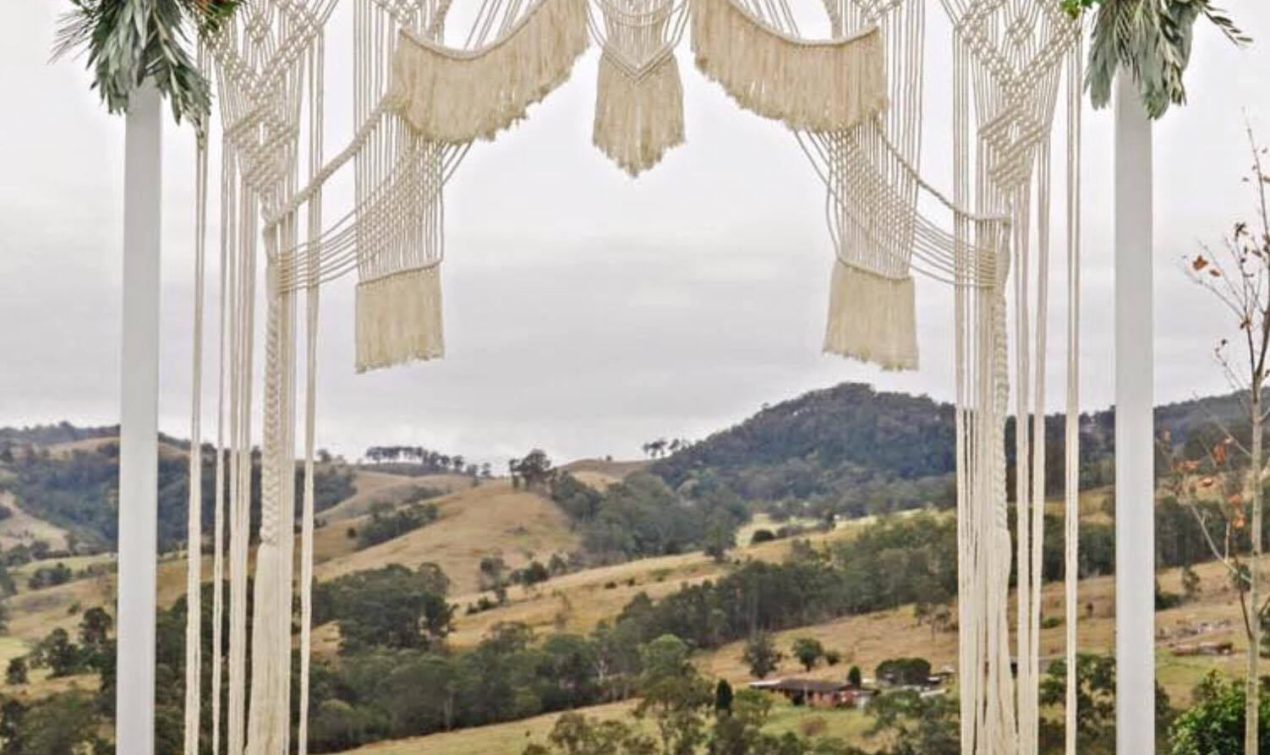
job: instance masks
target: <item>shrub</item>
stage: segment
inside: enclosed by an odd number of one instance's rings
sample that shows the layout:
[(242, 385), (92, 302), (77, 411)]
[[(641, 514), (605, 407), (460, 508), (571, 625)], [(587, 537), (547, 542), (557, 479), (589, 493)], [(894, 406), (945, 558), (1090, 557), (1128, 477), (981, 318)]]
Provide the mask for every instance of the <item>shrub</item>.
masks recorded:
[(825, 733), (828, 729), (828, 724), (824, 717), (818, 716), (813, 716), (800, 721), (799, 728), (803, 735), (809, 738), (817, 737)]
[(768, 529), (758, 529), (752, 534), (750, 542), (751, 545), (755, 545), (776, 540), (777, 538), (775, 533)]

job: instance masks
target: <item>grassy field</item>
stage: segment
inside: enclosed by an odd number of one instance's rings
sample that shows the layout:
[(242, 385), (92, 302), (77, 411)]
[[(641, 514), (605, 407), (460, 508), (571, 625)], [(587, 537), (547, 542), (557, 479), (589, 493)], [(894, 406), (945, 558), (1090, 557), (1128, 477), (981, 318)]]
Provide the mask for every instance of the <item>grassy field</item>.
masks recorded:
[(386, 473), (364, 468), (357, 468), (354, 479), (355, 495), (320, 513), (319, 518), (328, 522), (337, 522), (366, 515), (375, 503), (397, 504), (419, 490), (428, 489), (451, 493), (471, 488), (471, 478), (463, 475), (445, 474), (406, 476)]
[(12, 513), (9, 517), (0, 522), (0, 549), (7, 550), (24, 544), (29, 546), (38, 540), (46, 541), (52, 550), (65, 550), (67, 543), (67, 531), (48, 522), (33, 516), (24, 511), (10, 493), (0, 491), (0, 503)]
[[(449, 639), (456, 647), (474, 646), (496, 623), (512, 621), (522, 622), (539, 631), (559, 629), (575, 632), (590, 632), (601, 620), (614, 618), (641, 591), (655, 600), (687, 586), (724, 575), (730, 566), (716, 562), (701, 552), (640, 560), (567, 574), (530, 589), (511, 588), (508, 605), (471, 615), (463, 614), (457, 617), (455, 631)], [(729, 555), (734, 560), (754, 559), (772, 562), (785, 559), (792, 545), (792, 539), (739, 547)], [(849, 538), (860, 526), (853, 522), (844, 524), (832, 532), (811, 534), (805, 538), (816, 544)], [(479, 592), (454, 597), (461, 607), (479, 599)]]
[[(434, 753), (438, 755), (514, 755), (521, 752), (531, 743), (544, 743), (556, 721), (563, 713), (552, 713), (514, 722), (503, 723), (474, 729), (379, 743), (348, 751), (348, 755), (416, 755), (420, 753)], [(871, 721), (863, 713), (853, 710), (820, 710), (793, 706), (781, 700), (775, 704), (765, 730), (773, 734), (818, 732), (816, 736), (835, 737), (854, 742), (869, 742), (867, 734)], [(595, 720), (626, 719), (631, 722), (636, 703), (630, 701), (587, 708), (581, 712)], [(641, 726), (651, 734), (653, 730), (651, 723), (641, 722)]]
[[(324, 513), (325, 525), (316, 532), (317, 577), (321, 580), (394, 562), (413, 567), (428, 561), (438, 563), (453, 581), (453, 600), (461, 606), (451, 642), (458, 649), (476, 644), (497, 622), (521, 621), (542, 634), (558, 630), (588, 632), (601, 620), (613, 618), (640, 591), (658, 599), (687, 585), (721, 576), (729, 567), (698, 553), (668, 556), (585, 570), (557, 577), (534, 588), (511, 587), (507, 605), (469, 616), (462, 608), (479, 599), (478, 566), (483, 556), (500, 554), (512, 568), (575, 550), (579, 541), (563, 513), (547, 499), (515, 489), (503, 478), (472, 487), (470, 478), (452, 475), (409, 477), (360, 468), (355, 472), (355, 495)], [(1239, 675), (1243, 642), (1238, 608), (1225, 571), (1217, 564), (1200, 565), (1201, 592), (1197, 601), (1157, 614), (1159, 679), (1176, 706), (1185, 706), (1195, 683), (1212, 668)], [(859, 665), (867, 677), (884, 658), (924, 656), (937, 668), (956, 665), (956, 631), (937, 631), (916, 621), (911, 605), (887, 611), (779, 633), (776, 641), (786, 652), (795, 638), (809, 635), (842, 654), (841, 664), (804, 673), (788, 658), (776, 674), (842, 678), (851, 665)], [(0, 637), (0, 666), (25, 653), (56, 626), (75, 633), (83, 610), (112, 604), (116, 579), (111, 572), (32, 592), (25, 584), (36, 568), (62, 561), (78, 573), (90, 565), (111, 562), (113, 555), (55, 559), (14, 569), (20, 592), (7, 601), (10, 617), (8, 636)], [(387, 754), (427, 751), (450, 755), (519, 753), (529, 741), (542, 741), (558, 716), (548, 715), (522, 721), (367, 747), (357, 752)], [(358, 528), (375, 502), (400, 503), (420, 486), (451, 491), (437, 500), (441, 516), (436, 523), (360, 552), (348, 530)], [(1114, 579), (1102, 576), (1081, 582), (1079, 642), (1083, 651), (1109, 652), (1114, 638)], [(856, 712), (811, 711), (780, 704), (774, 711), (770, 726), (772, 731), (802, 731), (809, 718), (822, 717), (826, 734), (861, 742), (870, 719)], [(741, 532), (730, 559), (782, 560), (792, 546), (789, 540), (747, 545), (758, 528), (774, 529), (780, 525), (761, 514)], [(702, 672), (741, 685), (750, 680), (737, 642), (696, 657)], [(1063, 653), (1062, 585), (1047, 585), (1042, 611), (1049, 624), (1042, 632), (1042, 656), (1057, 657)], [(570, 466), (581, 481), (602, 488), (646, 464), (586, 460)], [(167, 607), (185, 591), (185, 560), (179, 555), (166, 557), (159, 566), (159, 602)], [(49, 680), (38, 670), (26, 688), (2, 691), (36, 697), (73, 687), (92, 688), (95, 677)], [(1172, 647), (1201, 641), (1233, 641), (1237, 653), (1228, 657), (1176, 657)], [(869, 520), (856, 520), (808, 537), (815, 544), (847, 541)], [(1106, 522), (1103, 490), (1082, 494), (1082, 519)], [(0, 539), (57, 530), (24, 513), (20, 530), (0, 528)], [(315, 647), (320, 654), (336, 652), (339, 638), (336, 626), (316, 629)], [(630, 703), (587, 708), (588, 716), (628, 716)], [(1181, 593), (1179, 572), (1172, 570), (1159, 576), (1162, 589)], [(204, 558), (205, 574), (210, 577), (211, 559)]]
[(324, 527), (322, 534), (323, 549), (314, 548), (320, 561), (315, 570), (318, 580), (328, 580), (344, 574), (394, 563), (416, 566), (425, 562), (437, 562), (451, 580), (455, 594), (473, 593), (478, 587), (479, 563), (484, 556), (501, 555), (511, 568), (519, 567), (535, 557), (545, 561), (554, 553), (566, 553), (577, 548), (577, 538), (570, 530), (567, 518), (553, 503), (536, 495), (516, 490), (506, 480), (494, 480), (437, 499), (441, 517), (437, 522), (371, 548), (334, 554), (333, 541), (348, 540), (347, 526), (356, 526), (356, 520), (333, 522)]

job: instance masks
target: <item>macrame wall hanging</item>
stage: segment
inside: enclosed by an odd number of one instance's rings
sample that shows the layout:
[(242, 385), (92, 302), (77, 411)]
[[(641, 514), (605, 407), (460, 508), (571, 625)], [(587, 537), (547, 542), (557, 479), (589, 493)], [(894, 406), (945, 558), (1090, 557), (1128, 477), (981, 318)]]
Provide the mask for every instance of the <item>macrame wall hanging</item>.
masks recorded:
[(681, 78), (674, 50), (682, 36), (688, 15), (686, 0), (595, 0), (595, 10), (590, 13), (590, 28), (602, 51), (599, 67), (593, 131), (593, 144), (630, 175), (634, 176), (657, 165), (666, 151), (684, 142), (684, 127)]
[[(941, 0), (952, 23), (952, 191), (944, 194), (921, 177), (926, 0), (824, 0), (824, 38), (805, 37), (787, 0), (483, 0), (469, 28), (452, 39), (446, 22), (452, 0), (353, 0), (354, 136), (331, 158), (324, 146), (324, 33), (337, 0), (247, 0), (200, 53), (216, 83), (221, 116), (219, 326), (212, 566), (213, 651), (207, 665), (200, 656), (201, 611), (187, 612), (186, 754), (200, 753), (201, 674), (211, 674), (211, 752), (260, 755), (306, 752), (311, 644), (317, 327), (321, 285), (356, 272), (356, 369), (361, 372), (444, 354), (439, 267), (444, 257), (443, 189), (475, 141), (493, 139), (566, 80), (593, 36), (600, 47), (593, 144), (633, 177), (684, 141), (682, 86), (674, 49), (688, 27), (696, 67), (744, 108), (788, 125), (826, 188), (826, 219), (834, 252), (824, 350), (898, 370), (918, 367), (915, 272), (952, 288), (956, 359), (961, 751), (978, 755), (1037, 752), (1045, 440), (1044, 423), (1051, 224), (1051, 127), (1062, 82), (1066, 79), (1067, 385), (1066, 472), (1067, 748), (1075, 753), (1076, 547), (1080, 30), (1054, 0)], [(203, 308), (209, 173), (207, 144), (199, 145), (192, 446), (202, 443)], [(189, 605), (201, 604), (201, 463), (190, 459)], [(1012, 557), (1006, 484), (1005, 423), (1010, 410), (1012, 374), (1015, 418), (1017, 550)], [(323, 222), (323, 189), (346, 166), (353, 172), (354, 206), (333, 223)], [(251, 532), (256, 411), (260, 416), (260, 519)], [(1008, 594), (1012, 569), (1017, 569), (1017, 627), (1011, 644)], [(264, 263), (264, 323), (257, 324), (257, 273)], [(255, 356), (258, 337), (265, 347), (258, 394)], [(298, 684), (292, 689), (292, 646), (299, 642)], [(299, 630), (293, 638), (293, 598), (299, 592)], [(300, 447), (303, 473), (297, 502), (296, 463)], [(290, 742), (295, 709), (298, 741)]]
[[(443, 256), (442, 189), (475, 139), (491, 139), (564, 81), (588, 43), (585, 0), (485, 0), (461, 46), (446, 46), (444, 30), (449, 0), (354, 0), (354, 101), (358, 127), (350, 143), (329, 160), (323, 152), (324, 30), (336, 0), (248, 0), (207, 44), (221, 115), (221, 312), (213, 546), (212, 751), (269, 755), (291, 751), (293, 596), (301, 595), (298, 752), (306, 752), (312, 600), (316, 332), (320, 285), (357, 271), (357, 366), (360, 371), (443, 355), (439, 268)], [(197, 641), (187, 642), (186, 754), (199, 753), (201, 658)], [(322, 189), (332, 175), (351, 163), (357, 204), (329, 227), (322, 220)], [(252, 590), (248, 590), (255, 407), (260, 405), (260, 512)], [(254, 392), (257, 263), (265, 264), (263, 392)], [(294, 575), (295, 550), (297, 424), (303, 433), (299, 575)], [(198, 546), (189, 548), (189, 600), (200, 603)], [(304, 421), (296, 421), (299, 341), (304, 341)], [(202, 502), (191, 492), (190, 541), (201, 542), (198, 514)], [(200, 611), (188, 612), (187, 637), (200, 637)], [(191, 491), (201, 489), (201, 465), (191, 463)], [(194, 448), (201, 441), (196, 377)], [(206, 185), (206, 146), (200, 147), (200, 188)], [(226, 710), (222, 710), (221, 666), (227, 666)], [(227, 644), (220, 631), (226, 606), (229, 613)], [(305, 301), (302, 340), (298, 303), (302, 293)], [(201, 189), (199, 215), (205, 218), (206, 192)], [(195, 342), (202, 343), (200, 302)], [(220, 587), (228, 572), (229, 595)], [(199, 222), (200, 250), (206, 223)], [(219, 739), (223, 716), (227, 741)]]

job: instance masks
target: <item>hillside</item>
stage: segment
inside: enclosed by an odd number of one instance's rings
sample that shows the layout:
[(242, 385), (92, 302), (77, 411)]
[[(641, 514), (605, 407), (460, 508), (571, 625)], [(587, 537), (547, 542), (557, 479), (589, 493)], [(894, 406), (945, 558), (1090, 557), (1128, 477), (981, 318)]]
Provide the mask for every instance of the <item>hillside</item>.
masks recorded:
[(364, 516), (330, 522), (318, 533), (316, 578), (328, 581), (342, 575), (395, 563), (415, 567), (424, 562), (437, 563), (450, 579), (454, 594), (471, 593), (477, 589), (478, 566), (484, 556), (501, 555), (510, 567), (519, 567), (535, 556), (545, 559), (554, 554), (567, 554), (578, 546), (567, 519), (555, 505), (540, 496), (516, 490), (505, 480), (496, 480), (474, 487), (469, 486), (436, 500), (441, 517), (434, 523), (365, 550), (349, 550), (338, 545), (340, 540), (349, 541), (346, 531), (364, 521)]
[[(918, 655), (939, 666), (956, 664), (952, 513), (939, 509), (951, 493), (953, 409), (947, 404), (846, 384), (770, 406), (740, 424), (652, 461), (585, 459), (505, 479), (455, 457), (412, 447), (380, 447), (375, 464), (349, 464), (326, 456), (320, 463), (316, 567), (321, 625), (315, 628), (315, 753), (372, 743), (364, 752), (519, 753), (529, 741), (542, 741), (563, 709), (580, 708), (600, 718), (631, 720), (633, 685), (641, 676), (642, 648), (663, 635), (681, 638), (703, 676), (743, 686), (752, 676), (741, 655), (747, 632), (768, 629), (785, 656), (774, 673), (839, 679), (852, 664), (869, 673), (883, 659)], [(116, 443), (111, 427), (85, 430), (63, 425), (0, 432), (0, 502), (11, 514), (0, 520), (0, 545), (16, 590), (4, 601), (10, 615), (8, 635), (0, 638), (0, 666), (36, 651), (59, 628), (75, 642), (86, 611), (113, 607)], [(1107, 502), (1114, 414), (1106, 410), (1082, 417), (1082, 498), (1081, 640), (1084, 651), (1107, 652), (1112, 644), (1111, 522)], [(1168, 647), (1198, 641), (1240, 641), (1233, 593), (1218, 566), (1198, 565), (1200, 593), (1159, 614), (1160, 679), (1176, 703), (1184, 703), (1197, 680), (1210, 668), (1238, 671), (1231, 657), (1174, 657)], [(186, 444), (166, 437), (160, 452), (160, 643), (165, 673), (179, 680)], [(842, 735), (868, 750), (870, 718), (856, 711), (815, 711), (778, 705), (766, 731)], [(1236, 416), (1232, 398), (1216, 397), (1157, 408), (1157, 422), (1179, 447)], [(1171, 567), (1204, 554), (1188, 514), (1160, 503), (1161, 563)], [(39, 667), (26, 685), (0, 685), (0, 694), (35, 702), (72, 689), (95, 690), (99, 676), (83, 668), (59, 677)], [(841, 654), (841, 664), (801, 671), (790, 657), (793, 642), (805, 636)], [(1047, 586), (1043, 655), (1058, 654), (1063, 631), (1061, 586)], [(1061, 528), (1047, 523), (1046, 575), (1061, 548)], [(1050, 451), (1061, 458), (1061, 417), (1049, 417)], [(418, 514), (409, 527), (367, 540), (376, 527)], [(179, 690), (161, 694), (167, 717), (179, 723)], [(1180, 575), (1161, 570), (1161, 588), (1180, 594)], [(439, 594), (440, 618), (411, 613)], [(461, 689), (446, 699), (428, 696), (439, 689)], [(215, 455), (204, 452), (207, 485)], [(886, 515), (922, 507), (934, 513)], [(430, 581), (436, 566), (447, 586)]]
[[(851, 516), (949, 501), (953, 491), (955, 414), (953, 405), (920, 396), (878, 391), (866, 384), (846, 383), (764, 407), (750, 418), (653, 462), (648, 469), (676, 487), (707, 479), (724, 483), (746, 499), (761, 501), (804, 499), (825, 502), (840, 513)], [(1182, 449), (1193, 439), (1212, 433), (1219, 423), (1247, 433), (1235, 395), (1199, 398), (1160, 406), (1154, 412), (1158, 434), (1167, 434), (1175, 446)], [(1114, 408), (1081, 414), (1081, 488), (1099, 487), (1114, 481)], [(1050, 495), (1061, 493), (1064, 452), (1064, 416), (1055, 413), (1046, 418)], [(1014, 420), (1009, 418), (1006, 427), (1007, 454), (1012, 465)]]
[[(717, 433), (652, 465), (651, 470), (676, 488), (695, 477), (713, 475), (747, 499), (769, 500), (852, 495), (864, 503), (863, 491), (890, 488), (903, 504), (914, 505), (940, 492), (944, 482), (954, 468), (954, 416), (952, 406), (921, 397), (879, 392), (864, 384), (844, 384), (766, 407), (740, 424)], [(904, 491), (898, 483), (911, 483)]]
[[(847, 383), (767, 406), (749, 418), (667, 456), (649, 461), (580, 460), (561, 466), (587, 485), (599, 487), (646, 469), (692, 498), (704, 486), (712, 491), (722, 485), (749, 502), (805, 501), (850, 517), (952, 501), (954, 407), (924, 397), (877, 391), (868, 385)], [(26, 428), (0, 428), (0, 491), (11, 493), (19, 510), (56, 528), (43, 533), (55, 539), (69, 532), (83, 549), (110, 550), (116, 537), (117, 427), (80, 428), (64, 423)], [(445, 493), (471, 481), (476, 465), (466, 464), (467, 473), (454, 473), (452, 463), (463, 459), (408, 446), (370, 449), (387, 462), (360, 466), (356, 491), (349, 476), (352, 465), (319, 463), (317, 508), (330, 520), (366, 515), (371, 503), (424, 486)], [(1156, 426), (1180, 447), (1212, 430), (1217, 421), (1238, 428), (1239, 407), (1233, 397), (1220, 395), (1157, 407)], [(163, 437), (160, 458), (160, 537), (163, 550), (179, 547), (184, 538), (187, 442)], [(1113, 472), (1114, 411), (1104, 410), (1081, 416), (1081, 487), (1109, 485)], [(1047, 417), (1051, 494), (1058, 494), (1062, 479), (1063, 439), (1062, 416)], [(0, 546), (11, 533), (38, 532), (31, 520), (22, 518), (7, 527), (0, 523)], [(204, 499), (210, 499), (215, 455), (205, 450)], [(1013, 420), (1007, 422), (1007, 454), (1012, 452)]]
[[(508, 605), (486, 613), (460, 617), (451, 640), (456, 650), (472, 647), (502, 621), (526, 622), (543, 638), (557, 631), (585, 634), (600, 620), (612, 620), (636, 594), (646, 593), (656, 601), (688, 585), (719, 578), (731, 568), (695, 554), (642, 560), (627, 564), (587, 570), (554, 579), (534, 590), (513, 589)], [(773, 639), (787, 654), (772, 675), (839, 680), (849, 666), (858, 665), (868, 674), (884, 659), (921, 656), (936, 668), (956, 666), (956, 627), (936, 627), (919, 619), (912, 604), (894, 608), (777, 632)], [(1198, 566), (1199, 591), (1197, 600), (1157, 613), (1159, 679), (1174, 705), (1185, 705), (1195, 684), (1211, 669), (1238, 675), (1243, 641), (1238, 626), (1239, 615), (1224, 567), (1211, 563)], [(559, 716), (558, 712), (524, 719), (434, 735), (383, 742), (348, 751), (364, 755), (394, 755), (417, 752), (436, 752), (451, 755), (486, 753), (519, 753), (529, 741), (543, 741)], [(1107, 654), (1114, 647), (1114, 578), (1096, 577), (1081, 581), (1080, 651)], [(793, 707), (778, 705), (769, 724), (770, 731), (802, 730), (809, 719), (824, 719), (830, 733), (851, 737), (852, 742), (871, 751), (868, 717), (856, 711), (828, 711)], [(736, 687), (754, 679), (742, 657), (744, 642), (734, 641), (696, 655), (695, 663), (708, 677), (727, 679)], [(1043, 610), (1042, 655), (1049, 660), (1063, 654), (1063, 603), (1061, 582), (1046, 586)], [(787, 652), (797, 638), (811, 637), (844, 654), (839, 666), (821, 664), (808, 673)], [(778, 542), (736, 549), (734, 559), (782, 560), (788, 555), (790, 543)], [(1178, 647), (1199, 642), (1234, 642), (1235, 655), (1184, 657), (1173, 654)], [(583, 713), (600, 719), (631, 719), (632, 704), (616, 703), (584, 707)], [(863, 524), (855, 523), (812, 538), (817, 545), (848, 540)], [(1178, 571), (1161, 572), (1161, 588), (1178, 593), (1182, 588)]]

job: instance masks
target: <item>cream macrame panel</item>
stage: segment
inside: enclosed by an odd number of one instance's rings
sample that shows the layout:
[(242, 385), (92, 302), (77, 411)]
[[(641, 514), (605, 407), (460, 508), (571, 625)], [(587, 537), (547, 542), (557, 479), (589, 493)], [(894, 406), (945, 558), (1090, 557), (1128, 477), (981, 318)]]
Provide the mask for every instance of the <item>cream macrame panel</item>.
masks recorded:
[[(979, 754), (1034, 753), (1037, 748), (1040, 607), (1045, 479), (1044, 425), (1051, 201), (1050, 141), (1059, 84), (1066, 73), (1068, 88), (1068, 365), (1077, 359), (1079, 64), (1080, 26), (1049, 0), (946, 0), (942, 3), (953, 25), (953, 189), (950, 196), (924, 181), (920, 171), (925, 31), (923, 0), (826, 0), (832, 37), (820, 43), (800, 36), (795, 12), (782, 0), (695, 0), (693, 30), (698, 67), (747, 110), (783, 121), (795, 134), (827, 190), (826, 216), (836, 252), (824, 349), (897, 370), (918, 366), (913, 270), (953, 288), (956, 340), (959, 578), (959, 627), (962, 752)], [(885, 104), (857, 79), (852, 95), (820, 110), (820, 98), (798, 100), (818, 72), (835, 69), (829, 61), (810, 62), (816, 52), (855, 49), (857, 76), (874, 60), (886, 73), (866, 78), (886, 83)], [(1075, 667), (1076, 462), (1077, 372), (1068, 367), (1067, 596), (1069, 673)], [(1013, 372), (1017, 459), (1021, 459), (1015, 488), (1018, 550), (1011, 556), (1006, 483), (1005, 429)], [(1012, 565), (1018, 569), (1016, 638), (1011, 643), (1008, 594)], [(1068, 673), (1068, 752), (1074, 752), (1074, 676)], [(950, 218), (941, 225), (918, 210), (923, 193)], [(865, 40), (878, 40), (885, 55), (874, 57)], [(1018, 682), (1010, 670), (1017, 652)], [(859, 109), (859, 100), (879, 104)]]
[[(312, 604), (316, 345), (320, 285), (357, 271), (357, 368), (365, 370), (443, 354), (439, 269), (443, 256), (442, 189), (475, 139), (487, 139), (526, 116), (526, 109), (564, 81), (588, 42), (585, 0), (484, 0), (463, 42), (447, 47), (445, 22), (450, 0), (354, 0), (354, 109), (358, 126), (350, 143), (330, 159), (323, 153), (324, 30), (337, 0), (247, 0), (199, 54), (216, 83), (221, 119), (221, 249), (213, 551), (211, 751), (273, 755), (291, 751), (292, 695), (298, 693), (298, 752), (306, 752)], [(191, 435), (196, 449), (200, 443), (208, 149), (199, 145), (195, 381)], [(200, 753), (201, 611), (187, 612), (186, 755)], [(190, 606), (201, 605), (201, 465), (191, 454), (188, 584)], [(322, 193), (327, 180), (347, 165), (354, 173), (355, 205), (331, 225), (322, 221)], [(253, 534), (251, 504), (257, 406), (260, 416), (260, 524)], [(300, 596), (298, 690), (292, 690), (293, 597)], [(257, 265), (265, 265), (265, 321), (261, 330), (256, 319)], [(297, 447), (303, 452), (298, 560), (295, 528)], [(256, 340), (262, 329), (264, 342), (262, 391), (256, 395)], [(257, 537), (252, 588), (248, 591), (249, 551)], [(303, 342), (304, 390), (298, 390)], [(221, 690), (222, 669), (227, 671), (227, 690)], [(228, 638), (221, 635), (227, 609)], [(447, 95), (444, 109), (432, 106)], [(303, 420), (296, 408), (303, 395)]]
[[(1052, 193), (1051, 134), (1061, 82), (1066, 82), (1067, 378), (1066, 472), (1068, 752), (1074, 752), (1076, 605), (1080, 29), (1053, 0), (940, 0), (951, 22), (953, 118), (953, 187), (944, 193), (921, 177), (926, 0), (824, 0), (827, 38), (805, 37), (787, 0), (482, 0), (471, 26), (455, 37), (446, 22), (452, 0), (353, 0), (355, 135), (334, 157), (323, 152), (324, 33), (336, 0), (248, 0), (200, 54), (215, 79), (221, 116), (219, 324), (213, 550), (213, 651), (206, 670), (200, 657), (201, 611), (187, 613), (186, 754), (199, 753), (200, 675), (211, 674), (212, 752), (269, 755), (290, 751), (292, 695), (298, 695), (298, 752), (306, 752), (311, 636), (317, 318), (321, 284), (357, 272), (357, 370), (443, 356), (440, 265), (444, 257), (443, 188), (475, 141), (495, 138), (565, 80), (593, 37), (601, 47), (593, 136), (595, 146), (634, 177), (684, 141), (682, 87), (674, 48), (688, 28), (696, 67), (746, 109), (787, 124), (826, 187), (826, 219), (834, 255), (825, 350), (901, 370), (918, 366), (915, 271), (953, 290), (956, 356), (960, 670), (962, 751), (979, 755), (1037, 752), (1041, 552), (1044, 535), (1046, 366)], [(209, 170), (206, 144), (198, 152), (193, 448), (201, 445), (204, 283)], [(190, 454), (189, 605), (201, 605), (201, 464)], [(1004, 426), (1012, 402), (1019, 421), (1015, 453), (1020, 463), (1015, 492), (1018, 550), (1012, 556), (1008, 520)], [(355, 205), (331, 224), (323, 221), (325, 182), (348, 165), (353, 173)], [(252, 594), (248, 589), (255, 412), (260, 411), (260, 518)], [(298, 689), (292, 690), (293, 598), (300, 597)], [(1019, 574), (1015, 640), (1008, 622), (1011, 568)], [(264, 262), (264, 325), (256, 323), (257, 267)], [(293, 477), (300, 446), (305, 460), (298, 507)], [(255, 358), (257, 337), (265, 348), (258, 395)], [(294, 520), (300, 512), (298, 560)]]

